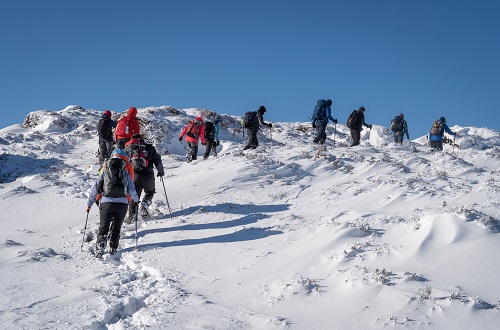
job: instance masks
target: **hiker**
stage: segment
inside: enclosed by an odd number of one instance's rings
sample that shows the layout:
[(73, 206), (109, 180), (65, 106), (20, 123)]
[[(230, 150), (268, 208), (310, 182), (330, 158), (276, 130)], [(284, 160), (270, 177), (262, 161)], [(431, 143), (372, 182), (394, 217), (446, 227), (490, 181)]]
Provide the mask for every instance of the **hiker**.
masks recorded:
[(206, 148), (203, 158), (204, 160), (208, 159), (211, 151), (213, 151), (215, 158), (217, 155), (216, 147), (220, 144), (219, 138), (219, 134), (221, 118), (220, 116), (217, 116), (213, 123), (209, 118), (205, 122), (204, 134), (205, 138)]
[(402, 145), (403, 143), (405, 133), (407, 138), (409, 141), (409, 134), (407, 126), (407, 122), (404, 119), (404, 114), (400, 113), (400, 114), (394, 117), (394, 118), (391, 122), (390, 128), (394, 133), (394, 142)]
[(139, 200), (132, 180), (125, 167), (125, 162), (113, 153), (112, 158), (104, 162), (103, 168), (97, 180), (94, 184), (87, 201), (87, 206), (86, 213), (90, 212), (91, 207), (95, 203), (99, 205), (100, 219), (100, 223), (96, 243), (95, 255), (100, 258), (106, 249), (109, 230), (110, 232), (109, 254), (115, 254), (118, 247), (120, 236), (121, 227), (124, 219), (127, 213), (127, 208), (130, 200), (136, 206)]
[(133, 134), (140, 134), (140, 128), (137, 117), (137, 109), (134, 107), (130, 107), (126, 116), (122, 117), (118, 122), (115, 132), (117, 144), (120, 139), (124, 139), (124, 143), (128, 142)]
[[(140, 198), (143, 190), (145, 194), (140, 207), (141, 215), (144, 218), (150, 217), (148, 209), (152, 202), (153, 197), (155, 193), (155, 178), (153, 164), (156, 168), (158, 177), (164, 177), (164, 167), (160, 156), (153, 145), (145, 142), (140, 134), (133, 134), (130, 141), (125, 144), (125, 149), (129, 155), (131, 160), (130, 161), (134, 169), (133, 183), (138, 196)], [(128, 221), (130, 224), (135, 215), (134, 205), (129, 204)]]
[(372, 128), (372, 124), (366, 124), (364, 114), (365, 110), (365, 106), (360, 106), (358, 110), (354, 110), (351, 114), (348, 120), (347, 125), (350, 129), (350, 133), (353, 140), (353, 142), (350, 147), (356, 146), (360, 144), (362, 125), (370, 129)]
[(246, 119), (248, 116), (252, 116), (256, 119), (245, 120), (245, 126), (247, 129), (248, 140), (247, 145), (242, 150), (246, 150), (250, 148), (255, 149), (258, 147), (258, 141), (257, 134), (260, 126), (266, 126), (272, 128), (272, 123), (265, 123), (263, 120), (263, 114), (267, 111), (264, 106), (260, 106), (258, 110), (254, 112), (249, 112), (245, 115)]
[(194, 119), (189, 122), (180, 133), (179, 140), (181, 142), (183, 137), (186, 136), (186, 142), (189, 148), (187, 156), (187, 161), (188, 163), (192, 161), (197, 159), (198, 149), (198, 140), (201, 139), (202, 145), (205, 145), (204, 126), (204, 115), (200, 114)]
[(456, 136), (456, 132), (451, 131), (451, 130), (446, 123), (446, 118), (441, 116), (439, 120), (435, 120), (431, 129), (428, 136), (429, 144), (430, 148), (434, 150), (438, 150), (443, 151), (443, 137), (445, 132), (451, 135)]
[(331, 109), (332, 101), (329, 99), (326, 100), (322, 99), (318, 100), (313, 112), (312, 121), (312, 127), (316, 129), (316, 136), (313, 140), (314, 143), (324, 144), (326, 140), (326, 127), (330, 119), (336, 125), (338, 121), (331, 116)]
[(105, 159), (109, 159), (113, 150), (113, 145), (114, 143), (113, 138), (113, 134), (112, 130), (117, 126), (117, 123), (111, 119), (112, 114), (110, 110), (105, 110), (98, 123), (99, 148), (99, 164), (102, 165)]

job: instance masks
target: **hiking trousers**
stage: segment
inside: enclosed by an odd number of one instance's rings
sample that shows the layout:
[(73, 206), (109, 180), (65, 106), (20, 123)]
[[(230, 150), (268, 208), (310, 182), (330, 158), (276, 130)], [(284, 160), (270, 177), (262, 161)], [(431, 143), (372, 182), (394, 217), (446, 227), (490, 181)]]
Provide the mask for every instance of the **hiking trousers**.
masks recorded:
[(353, 142), (351, 145), (351, 147), (354, 146), (356, 146), (360, 144), (361, 132), (361, 130), (359, 130), (351, 129), (350, 132)]
[(198, 149), (198, 141), (196, 142), (186, 141), (188, 148), (189, 146), (188, 156), (187, 154), (188, 160), (195, 160), (197, 159)]
[(315, 143), (316, 143), (320, 142), (321, 144), (325, 143), (326, 139), (326, 132), (327, 122), (321, 120), (317, 120), (315, 123), (316, 127), (316, 136), (313, 141)]
[[(155, 193), (155, 179), (154, 172), (153, 171), (149, 172), (134, 172), (134, 186), (136, 190), (138, 196), (140, 199), (143, 190), (145, 194), (142, 200), (142, 206), (145, 207), (151, 205), (153, 197)], [(133, 203), (129, 203), (129, 217), (134, 214), (134, 207)]]
[(122, 224), (127, 213), (127, 204), (123, 203), (100, 203), (99, 207), (100, 215), (100, 222), (97, 239), (97, 244), (105, 247), (109, 231), (111, 231), (110, 236), (110, 248), (116, 249), (118, 246)]
[(99, 164), (103, 164), (104, 160), (109, 159), (113, 150), (113, 140), (109, 140), (109, 141), (102, 138), (99, 138)]
[(214, 140), (212, 140), (206, 139), (205, 141), (206, 145), (206, 149), (204, 154), (203, 159), (207, 159), (209, 156), (211, 151), (213, 150), (216, 155), (215, 147), (216, 149), (216, 145)]
[(257, 148), (259, 143), (258, 142), (257, 133), (258, 135), (258, 129), (253, 129), (249, 128), (248, 130), (247, 128), (248, 141), (247, 145), (244, 148), (244, 150), (251, 148), (255, 149)]
[(404, 137), (404, 133), (401, 131), (397, 132), (394, 132), (394, 142), (399, 144), (403, 144)]

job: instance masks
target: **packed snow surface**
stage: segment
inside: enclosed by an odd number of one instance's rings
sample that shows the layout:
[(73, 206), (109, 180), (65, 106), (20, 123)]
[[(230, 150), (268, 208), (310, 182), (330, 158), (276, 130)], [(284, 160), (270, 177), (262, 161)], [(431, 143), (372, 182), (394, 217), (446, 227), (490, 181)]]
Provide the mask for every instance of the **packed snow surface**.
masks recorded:
[(97, 207), (91, 209), (86, 226), (86, 199), (98, 173), (96, 124), (102, 112), (71, 105), (62, 111), (38, 111), (29, 114), (23, 124), (0, 129), (0, 224), (0, 323), (4, 329), (246, 329), (497, 329), (500, 322), (500, 235), (499, 179), (500, 134), (488, 128), (454, 126), (457, 146), (445, 145), (444, 152), (431, 152), (426, 145), (426, 136), (396, 146), (387, 127), (377, 126), (362, 132), (361, 146), (349, 148), (349, 131), (343, 124), (329, 125), (325, 151), (312, 143), (313, 133), (309, 123), (273, 123), (273, 130), (263, 129), (259, 135), (260, 147), (255, 150), (241, 151), (245, 139), (237, 116), (223, 115), (218, 156), (203, 160), (201, 143), (198, 160), (187, 164), (185, 144), (178, 141), (179, 131), (201, 111), (209, 117), (213, 113), (197, 109), (174, 109), (167, 106), (138, 109), (143, 134), (160, 152), (166, 171), (163, 183), (156, 177), (156, 192), (149, 219), (139, 219), (137, 237), (134, 224), (123, 224), (119, 254), (97, 259), (92, 255), (99, 218)]

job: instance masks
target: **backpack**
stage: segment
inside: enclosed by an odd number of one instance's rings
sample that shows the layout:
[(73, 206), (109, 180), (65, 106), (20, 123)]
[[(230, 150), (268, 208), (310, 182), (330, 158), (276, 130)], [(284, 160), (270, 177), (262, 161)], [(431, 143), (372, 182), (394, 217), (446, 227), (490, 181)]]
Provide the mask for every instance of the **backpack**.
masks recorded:
[(435, 135), (442, 135), (444, 130), (443, 122), (442, 122), (439, 120), (435, 120), (430, 130), (430, 134)]
[(348, 118), (346, 124), (347, 127), (351, 129), (355, 129), (359, 127), (361, 123), (360, 122), (360, 117), (361, 117), (358, 110), (353, 110), (353, 111)]
[(125, 163), (122, 159), (116, 158), (112, 158), (105, 162), (104, 167), (104, 173), (101, 181), (99, 182), (97, 190), (102, 196), (115, 198), (122, 197), (127, 197), (127, 182), (124, 173), (126, 171), (125, 167)]
[(244, 128), (258, 128), (259, 126), (259, 122), (258, 118), (257, 113), (256, 111), (247, 111), (245, 114), (244, 118), (242, 123)]
[(213, 123), (209, 121), (205, 121), (204, 127), (205, 127), (204, 133), (204, 137), (205, 139), (214, 140), (215, 133), (214, 130), (214, 125)]
[(187, 125), (186, 134), (184, 135), (186, 135), (197, 140), (199, 139), (199, 128), (202, 122), (198, 120), (194, 119)]
[(111, 140), (112, 138), (112, 127), (110, 123), (111, 119), (107, 118), (101, 118), (98, 123), (98, 136), (103, 139), (107, 140)]
[(321, 120), (327, 118), (326, 111), (326, 109), (327, 101), (322, 99), (320, 100), (318, 100), (317, 104), (314, 109), (313, 112), (312, 120), (314, 121), (317, 120)]
[(146, 146), (142, 140), (134, 138), (130, 140), (127, 144), (127, 150), (131, 158), (130, 162), (132, 165), (135, 171), (141, 171), (148, 167), (149, 163), (149, 159), (147, 149), (146, 151)]
[(403, 120), (404, 119), (399, 116), (395, 116), (393, 120), (391, 122), (390, 129), (394, 132), (398, 132), (403, 131), (404, 125)]
[(126, 115), (125, 117), (123, 117), (118, 121), (115, 132), (116, 136), (123, 137), (128, 137), (130, 136), (129, 131), (129, 119)]

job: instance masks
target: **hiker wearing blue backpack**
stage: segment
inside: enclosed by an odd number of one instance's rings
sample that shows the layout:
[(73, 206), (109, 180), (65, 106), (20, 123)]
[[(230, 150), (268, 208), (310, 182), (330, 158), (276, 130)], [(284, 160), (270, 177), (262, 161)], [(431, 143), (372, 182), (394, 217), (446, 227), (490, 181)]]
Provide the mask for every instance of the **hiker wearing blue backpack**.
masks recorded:
[(242, 149), (244, 150), (251, 149), (249, 148), (256, 149), (258, 146), (258, 141), (257, 134), (260, 126), (266, 126), (272, 128), (272, 123), (265, 123), (263, 120), (263, 114), (267, 111), (264, 106), (260, 106), (257, 111), (249, 112), (246, 113), (244, 121), (244, 127), (247, 129), (248, 141), (247, 145)]
[(366, 107), (362, 106), (357, 110), (353, 110), (347, 121), (346, 126), (350, 129), (350, 133), (353, 140), (351, 147), (356, 146), (360, 144), (362, 125), (370, 129), (372, 128), (372, 124), (366, 124), (364, 114)]
[(326, 100), (322, 99), (318, 100), (313, 112), (312, 121), (312, 127), (316, 129), (316, 135), (312, 142), (317, 143), (324, 144), (326, 140), (326, 127), (330, 119), (336, 125), (338, 121), (331, 116), (331, 109), (332, 101), (329, 99)]
[(429, 144), (430, 148), (436, 150), (443, 150), (443, 137), (445, 132), (456, 137), (456, 133), (451, 130), (446, 123), (446, 118), (441, 116), (439, 120), (435, 120), (431, 128), (428, 136)]

